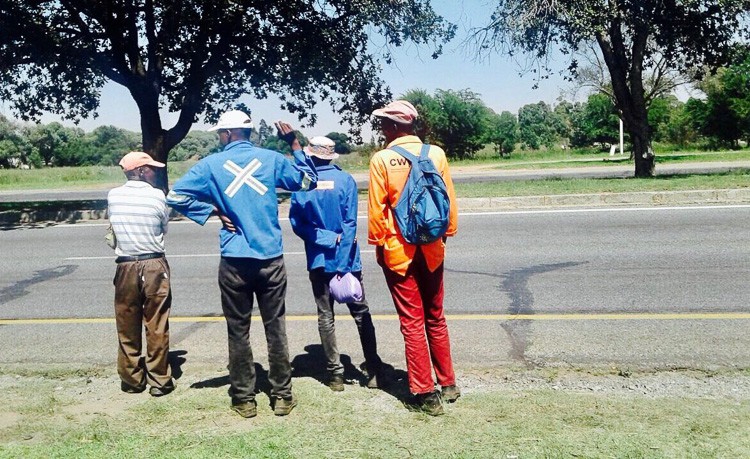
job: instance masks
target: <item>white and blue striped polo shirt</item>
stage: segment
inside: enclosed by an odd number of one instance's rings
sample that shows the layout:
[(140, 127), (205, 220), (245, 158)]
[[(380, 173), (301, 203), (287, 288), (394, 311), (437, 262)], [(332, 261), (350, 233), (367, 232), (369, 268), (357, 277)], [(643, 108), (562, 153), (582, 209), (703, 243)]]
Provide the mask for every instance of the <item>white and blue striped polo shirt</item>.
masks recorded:
[(154, 253), (165, 253), (164, 236), (167, 232), (167, 227), (169, 216), (164, 193), (160, 190), (153, 187), (148, 182), (128, 180), (123, 186), (112, 189), (108, 195), (108, 215), (116, 236), (117, 244), (115, 251), (116, 256), (133, 256)]

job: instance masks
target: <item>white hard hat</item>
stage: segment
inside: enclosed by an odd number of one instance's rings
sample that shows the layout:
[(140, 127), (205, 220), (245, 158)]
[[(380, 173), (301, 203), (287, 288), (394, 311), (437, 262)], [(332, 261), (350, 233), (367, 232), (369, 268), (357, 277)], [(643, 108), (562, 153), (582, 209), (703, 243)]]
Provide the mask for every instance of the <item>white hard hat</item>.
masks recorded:
[(230, 110), (221, 115), (216, 125), (208, 129), (208, 131), (214, 131), (224, 129), (251, 129), (254, 127), (250, 116), (239, 110)]

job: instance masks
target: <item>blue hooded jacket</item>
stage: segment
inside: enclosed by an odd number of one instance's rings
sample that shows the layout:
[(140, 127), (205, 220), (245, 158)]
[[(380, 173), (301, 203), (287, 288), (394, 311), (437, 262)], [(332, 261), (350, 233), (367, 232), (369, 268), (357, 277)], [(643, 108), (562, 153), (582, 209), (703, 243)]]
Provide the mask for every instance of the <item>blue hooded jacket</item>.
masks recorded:
[[(292, 229), (305, 243), (308, 270), (322, 268), (328, 273), (361, 272), (360, 250), (356, 241), (357, 219), (357, 184), (351, 175), (343, 171), (336, 165), (317, 166), (318, 178), (316, 190), (308, 193), (292, 193), (289, 215)], [(337, 244), (339, 234), (341, 238)]]

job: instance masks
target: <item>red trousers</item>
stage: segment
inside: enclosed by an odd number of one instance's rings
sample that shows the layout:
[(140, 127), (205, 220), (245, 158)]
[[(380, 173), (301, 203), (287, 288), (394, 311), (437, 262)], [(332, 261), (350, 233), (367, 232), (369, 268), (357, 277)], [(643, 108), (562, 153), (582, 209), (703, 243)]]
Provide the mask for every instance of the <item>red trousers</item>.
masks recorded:
[(448, 330), (443, 311), (444, 288), (443, 279), (443, 263), (434, 272), (430, 272), (421, 251), (417, 250), (415, 256), (404, 277), (390, 269), (382, 263), (382, 256), (378, 258), (400, 319), (400, 328), (404, 338), (407, 369), (410, 391), (414, 394), (421, 394), (435, 391), (435, 385), (432, 375), (433, 366), (438, 384), (443, 387), (455, 384), (455, 375), (452, 362)]

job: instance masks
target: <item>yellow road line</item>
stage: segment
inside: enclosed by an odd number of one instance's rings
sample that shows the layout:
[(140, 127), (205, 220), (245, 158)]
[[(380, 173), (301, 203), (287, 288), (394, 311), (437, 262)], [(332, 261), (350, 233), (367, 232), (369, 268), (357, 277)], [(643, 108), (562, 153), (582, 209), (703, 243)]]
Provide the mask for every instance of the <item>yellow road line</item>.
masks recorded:
[[(506, 321), (521, 320), (544, 321), (578, 321), (611, 320), (750, 320), (750, 313), (728, 312), (726, 313), (636, 313), (568, 314), (458, 314), (446, 316), (449, 321)], [(53, 324), (89, 324), (114, 323), (114, 318), (55, 318), (51, 319), (0, 319), (0, 325), (30, 325)], [(171, 317), (170, 322), (223, 322), (224, 318), (220, 316), (213, 316), (209, 317)], [(312, 315), (304, 316), (287, 316), (287, 321), (317, 321), (317, 316)], [(398, 320), (398, 316), (394, 314), (375, 314), (372, 319), (382, 321), (389, 321)], [(351, 317), (342, 314), (337, 320), (351, 320)]]

